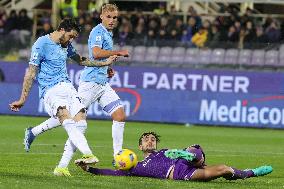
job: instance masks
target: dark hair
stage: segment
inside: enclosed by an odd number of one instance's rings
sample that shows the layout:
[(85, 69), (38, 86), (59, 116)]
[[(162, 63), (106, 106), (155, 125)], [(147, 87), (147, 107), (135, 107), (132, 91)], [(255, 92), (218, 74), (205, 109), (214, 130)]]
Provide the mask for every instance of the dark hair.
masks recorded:
[(66, 32), (71, 32), (69, 31), (74, 30), (78, 32), (79, 34), (81, 31), (81, 29), (79, 25), (76, 21), (75, 19), (70, 18), (66, 18), (62, 20), (57, 29), (57, 31), (59, 31), (63, 28)]
[(146, 132), (142, 134), (139, 139), (139, 145), (143, 144), (142, 143), (142, 138), (149, 135), (153, 135), (156, 139), (157, 144), (159, 141), (160, 143), (160, 136), (154, 132)]

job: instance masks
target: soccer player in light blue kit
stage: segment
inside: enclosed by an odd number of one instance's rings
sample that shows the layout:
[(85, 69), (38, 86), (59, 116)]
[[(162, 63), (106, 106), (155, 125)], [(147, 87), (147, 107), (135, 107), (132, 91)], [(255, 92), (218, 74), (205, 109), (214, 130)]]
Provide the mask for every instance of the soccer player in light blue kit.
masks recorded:
[(94, 156), (83, 133), (87, 126), (85, 111), (85, 107), (81, 102), (81, 100), (71, 82), (68, 76), (66, 66), (66, 59), (70, 57), (81, 65), (90, 66), (101, 66), (110, 65), (116, 58), (116, 56), (112, 56), (104, 62), (92, 61), (77, 54), (75, 49), (71, 45), (72, 40), (78, 36), (80, 29), (76, 22), (71, 19), (64, 19), (60, 24), (57, 30), (50, 34), (39, 38), (33, 45), (31, 58), (29, 64), (29, 68), (25, 75), (23, 85), (21, 96), (19, 100), (11, 103), (10, 107), (12, 111), (19, 111), (24, 104), (27, 98), (35, 78), (37, 78), (39, 86), (39, 97), (44, 99), (45, 108), (50, 116), (58, 119), (66, 131), (69, 137), (69, 144), (75, 146), (83, 154), (83, 158), (77, 161), (80, 162), (84, 162), (88, 164), (93, 164), (99, 161), (96, 156)]
[[(89, 107), (93, 102), (98, 101), (100, 105), (113, 119), (112, 131), (113, 143), (113, 153), (115, 154), (122, 149), (125, 120), (125, 113), (123, 107), (117, 94), (110, 86), (108, 82), (108, 65), (103, 67), (85, 67), (81, 74), (78, 93), (85, 107)], [(105, 4), (102, 8), (102, 13), (101, 15), (102, 23), (93, 28), (90, 34), (88, 42), (89, 54), (90, 60), (94, 60), (103, 61), (107, 58), (114, 55), (121, 56), (129, 56), (128, 52), (127, 50), (115, 51), (113, 50), (112, 30), (117, 25), (118, 13), (118, 8), (113, 4)], [(26, 151), (29, 151), (31, 144), (36, 136), (44, 132), (60, 125), (59, 119), (51, 118), (35, 127), (26, 129), (24, 144)], [(64, 149), (64, 153), (58, 167), (67, 169), (67, 167), (76, 149), (67, 142)]]

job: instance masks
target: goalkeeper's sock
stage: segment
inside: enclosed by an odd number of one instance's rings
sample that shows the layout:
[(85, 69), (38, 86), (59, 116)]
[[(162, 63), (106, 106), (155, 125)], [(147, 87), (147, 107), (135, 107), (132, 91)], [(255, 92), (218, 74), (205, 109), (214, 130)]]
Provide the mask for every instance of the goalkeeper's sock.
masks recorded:
[(52, 117), (48, 119), (39, 125), (36, 126), (31, 129), (33, 130), (31, 130), (34, 135), (36, 136), (41, 134), (46, 131), (57, 127), (61, 125), (58, 119), (54, 118), (53, 119)]
[(122, 150), (123, 141), (123, 137), (125, 122), (123, 122), (113, 121), (112, 128), (113, 147), (113, 150), (114, 156), (121, 150)]
[(233, 175), (231, 176), (225, 177), (226, 180), (232, 180), (243, 179), (247, 178), (254, 177), (254, 174), (252, 170), (241, 170), (234, 168), (231, 167), (232, 171), (233, 171)]
[(248, 178), (253, 177), (263, 176), (271, 173), (273, 170), (272, 166), (260, 166), (262, 167), (258, 167), (254, 169), (239, 170), (234, 168), (232, 168), (232, 169), (234, 173), (233, 174), (230, 178), (225, 178), (228, 180), (244, 179)]

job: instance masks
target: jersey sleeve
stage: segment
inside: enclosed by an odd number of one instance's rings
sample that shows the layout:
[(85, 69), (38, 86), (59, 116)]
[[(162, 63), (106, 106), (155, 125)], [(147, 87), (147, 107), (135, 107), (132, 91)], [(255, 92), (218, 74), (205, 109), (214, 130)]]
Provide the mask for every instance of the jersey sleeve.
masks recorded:
[(67, 57), (69, 58), (75, 55), (76, 53), (77, 55), (77, 51), (76, 50), (71, 43), (67, 46)]
[(42, 58), (43, 47), (43, 43), (41, 39), (38, 39), (34, 44), (32, 47), (32, 50), (30, 59), (29, 64), (30, 64), (38, 66), (40, 65)]
[(103, 46), (103, 32), (101, 30), (97, 29), (96, 29), (92, 31), (90, 35), (90, 44), (89, 44), (92, 50), (93, 47), (97, 47), (102, 48)]

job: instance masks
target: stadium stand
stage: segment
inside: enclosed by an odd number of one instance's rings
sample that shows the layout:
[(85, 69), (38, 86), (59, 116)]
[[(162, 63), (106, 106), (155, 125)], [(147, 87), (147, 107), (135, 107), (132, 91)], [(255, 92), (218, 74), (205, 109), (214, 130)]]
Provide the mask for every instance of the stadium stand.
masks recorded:
[[(196, 3), (200, 6), (189, 6), (187, 12), (183, 12), (172, 6), (166, 11), (157, 11), (143, 12), (143, 8), (137, 11), (122, 11), (118, 27), (114, 32), (115, 44), (117, 49), (122, 47), (130, 50), (131, 58), (122, 58), (121, 61), (140, 65), (145, 62), (155, 66), (158, 65), (166, 66), (170, 65), (179, 66), (202, 65), (246, 65), (254, 67), (261, 66), (275, 67), (284, 65), (284, 46), (279, 45), (284, 38), (283, 21), (279, 17), (278, 19), (271, 16), (264, 16), (257, 11), (249, 8), (244, 11), (243, 14), (239, 14), (240, 7), (225, 3), (211, 4), (209, 8), (212, 13), (205, 14), (200, 9), (202, 3)], [(30, 49), (29, 43), (31, 32), (36, 37), (48, 34), (53, 31), (51, 23), (51, 18), (50, 11), (37, 12), (33, 19), (27, 16), (27, 10), (7, 10), (0, 8), (0, 35), (2, 39), (0, 43), (0, 58), (4, 60), (6, 56), (12, 54), (21, 60), (28, 60)], [(88, 35), (93, 26), (100, 22), (98, 9), (97, 5), (88, 6), (89, 1), (78, 2), (79, 11), (75, 14), (84, 31), (76, 42), (76, 47), (82, 54), (86, 56), (88, 52), (86, 46)], [(205, 31), (202, 35), (205, 40), (204, 47), (199, 48), (191, 41), (192, 37), (201, 30)], [(7, 41), (13, 41), (13, 44), (7, 46)], [(31, 26), (36, 24), (36, 30)], [(73, 8), (76, 3), (72, 0)], [(24, 23), (20, 28), (19, 22)]]

